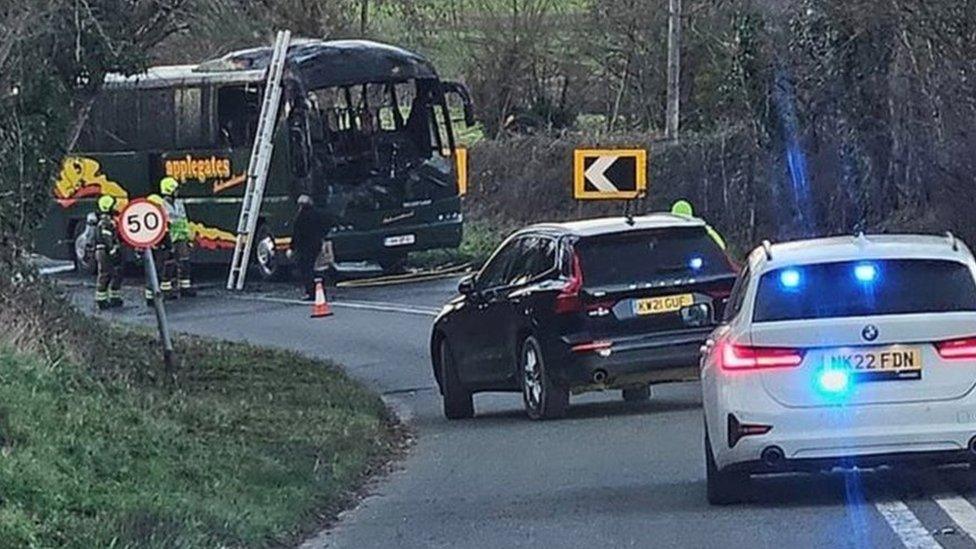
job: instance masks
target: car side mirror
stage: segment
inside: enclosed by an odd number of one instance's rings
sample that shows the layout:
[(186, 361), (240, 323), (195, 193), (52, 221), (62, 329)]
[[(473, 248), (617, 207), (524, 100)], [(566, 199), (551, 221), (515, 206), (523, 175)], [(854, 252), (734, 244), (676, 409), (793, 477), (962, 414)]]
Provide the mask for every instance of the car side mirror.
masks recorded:
[(458, 286), (458, 290), (460, 294), (464, 295), (468, 295), (474, 292), (475, 288), (475, 275), (468, 275), (460, 280)]

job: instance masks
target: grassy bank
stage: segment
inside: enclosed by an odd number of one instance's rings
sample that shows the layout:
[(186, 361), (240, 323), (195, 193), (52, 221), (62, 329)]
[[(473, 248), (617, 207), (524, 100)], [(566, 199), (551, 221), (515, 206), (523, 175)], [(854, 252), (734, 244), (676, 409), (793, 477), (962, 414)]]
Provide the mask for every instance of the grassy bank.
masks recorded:
[(396, 445), (396, 432), (381, 401), (332, 366), (288, 353), (194, 338), (180, 338), (177, 347), (183, 365), (174, 383), (163, 378), (152, 334), (143, 330), (98, 326), (107, 337), (92, 365), (68, 358), (46, 359), (42, 353), (24, 353), (0, 346), (0, 546), (152, 547), (272, 546), (292, 542), (324, 522), (373, 468), (382, 463)]

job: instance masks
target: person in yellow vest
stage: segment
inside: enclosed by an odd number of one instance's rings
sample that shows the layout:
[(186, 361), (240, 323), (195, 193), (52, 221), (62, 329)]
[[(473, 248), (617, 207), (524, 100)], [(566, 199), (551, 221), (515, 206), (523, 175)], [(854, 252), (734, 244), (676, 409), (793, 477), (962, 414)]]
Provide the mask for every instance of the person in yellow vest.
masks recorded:
[[(694, 217), (694, 213), (693, 208), (690, 202), (681, 198), (673, 204), (671, 211), (672, 214), (688, 217)], [(706, 230), (712, 239), (719, 245), (721, 249), (725, 250), (727, 246), (723, 238), (714, 228), (707, 224), (706, 225)]]
[[(169, 219), (169, 237), (171, 246), (164, 262), (164, 276), (160, 286), (168, 286), (168, 295), (174, 297), (194, 297), (196, 293), (192, 286), (190, 259), (190, 253), (193, 236), (189, 223), (184, 202), (178, 195), (180, 186), (178, 181), (171, 177), (166, 177), (160, 181), (160, 193), (165, 201), (165, 205)], [(162, 289), (167, 294), (167, 288)]]
[[(152, 251), (156, 268), (157, 277), (160, 281), (160, 289), (165, 292), (166, 287), (161, 275), (166, 257), (170, 252), (172, 245), (168, 231), (167, 234), (157, 246)], [(146, 197), (148, 201), (161, 207), (166, 211), (166, 201), (158, 194), (152, 194)], [(147, 284), (145, 291), (145, 300), (148, 307), (154, 307), (154, 294), (153, 289)], [(171, 282), (168, 286), (170, 291), (173, 291)], [(148, 268), (148, 265), (144, 267)]]
[(95, 229), (95, 256), (97, 264), (97, 284), (95, 298), (98, 308), (102, 310), (124, 306), (121, 295), (122, 275), (122, 261), (121, 244), (117, 232), (116, 217), (116, 199), (109, 195), (102, 195), (97, 202), (97, 213), (98, 219)]

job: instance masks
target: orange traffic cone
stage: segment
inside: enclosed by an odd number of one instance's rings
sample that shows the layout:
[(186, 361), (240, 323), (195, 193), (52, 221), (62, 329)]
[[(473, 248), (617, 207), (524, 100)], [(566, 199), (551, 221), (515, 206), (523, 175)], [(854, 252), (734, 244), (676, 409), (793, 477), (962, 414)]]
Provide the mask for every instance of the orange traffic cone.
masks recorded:
[(310, 318), (321, 318), (331, 316), (333, 313), (326, 299), (323, 281), (320, 277), (315, 280), (316, 286), (315, 300)]

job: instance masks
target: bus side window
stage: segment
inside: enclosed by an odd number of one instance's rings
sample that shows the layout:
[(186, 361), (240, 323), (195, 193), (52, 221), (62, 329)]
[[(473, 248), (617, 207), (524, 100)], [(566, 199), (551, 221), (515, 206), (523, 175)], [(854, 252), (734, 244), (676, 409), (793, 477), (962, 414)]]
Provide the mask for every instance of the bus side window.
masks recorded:
[(217, 103), (218, 119), (218, 145), (230, 148), (248, 146), (253, 140), (260, 108), (258, 92), (255, 88), (241, 86), (223, 88), (219, 90)]
[(176, 117), (176, 140), (177, 148), (191, 148), (205, 145), (203, 133), (203, 94), (200, 88), (192, 87), (190, 88), (178, 88), (173, 91)]
[(168, 90), (146, 90), (140, 92), (138, 119), (138, 125), (140, 129), (140, 144), (138, 148), (154, 150), (163, 150), (172, 148), (175, 138), (174, 105), (172, 92)]

